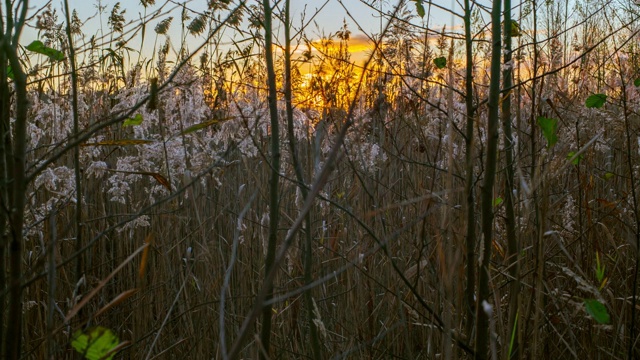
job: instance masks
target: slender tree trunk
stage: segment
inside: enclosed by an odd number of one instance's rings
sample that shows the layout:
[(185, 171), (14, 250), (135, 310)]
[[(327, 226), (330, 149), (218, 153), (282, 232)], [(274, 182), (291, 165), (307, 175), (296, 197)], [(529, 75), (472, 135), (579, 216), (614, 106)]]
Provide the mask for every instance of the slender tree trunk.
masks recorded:
[[(20, 358), (22, 341), (22, 265), (24, 217), (24, 210), (26, 202), (26, 159), (28, 99), (27, 94), (27, 78), (18, 57), (18, 41), (26, 18), (28, 7), (28, 1), (21, 1), (21, 11), (15, 22), (12, 16), (12, 2), (6, 0), (6, 26), (1, 43), (1, 49), (12, 69), (16, 101), (16, 111), (13, 131), (14, 137), (7, 155), (7, 168), (9, 195), (8, 203), (9, 237), (8, 241), (9, 253), (9, 274), (8, 285), (9, 289), (8, 312), (4, 354), (0, 354), (5, 359), (12, 360)], [(2, 86), (8, 87), (5, 82)]]
[(498, 129), (500, 121), (499, 114), (500, 86), (501, 51), (501, 0), (494, 0), (492, 11), (492, 36), (491, 67), (489, 90), (488, 109), (489, 107), (488, 122), (486, 160), (484, 182), (482, 186), (482, 197), (481, 201), (483, 242), (482, 259), (479, 270), (476, 328), (476, 359), (486, 359), (490, 340), (489, 322), (492, 312), (489, 298), (490, 294), (489, 287), (490, 271), (489, 266), (491, 255), (493, 235), (493, 204), (495, 177), (497, 169), (497, 151), (499, 139)]
[[(22, 69), (17, 53), (17, 39), (9, 44), (9, 36), (5, 34), (2, 48), (8, 59), (13, 71), (16, 101), (16, 119), (14, 125), (14, 135), (12, 158), (12, 168), (7, 169), (10, 173), (9, 224), (10, 239), (9, 246), (9, 300), (6, 339), (5, 346), (5, 359), (11, 360), (20, 358), (21, 354), (22, 334), (22, 266), (24, 215), (24, 211), (26, 200), (26, 150), (27, 134), (26, 129), (28, 104), (26, 75)], [(27, 7), (26, 0), (23, 6)]]
[(515, 188), (514, 173), (514, 157), (513, 153), (514, 145), (511, 122), (511, 98), (513, 78), (512, 45), (512, 31), (511, 0), (504, 0), (504, 36), (505, 50), (504, 57), (503, 86), (505, 91), (502, 102), (502, 116), (506, 164), (505, 192), (506, 236), (507, 234), (508, 252), (507, 264), (510, 278), (509, 301), (507, 335), (509, 350), (506, 358), (517, 358), (518, 347), (517, 340), (517, 319), (519, 311), (519, 293), (520, 289), (519, 268), (519, 246), (515, 228), (514, 193)]
[(0, 355), (4, 354), (4, 346), (6, 299), (5, 291), (7, 286), (6, 273), (6, 250), (8, 246), (8, 238), (6, 235), (7, 223), (9, 214), (4, 209), (9, 209), (8, 198), (8, 181), (9, 177), (7, 164), (10, 162), (11, 147), (10, 136), (9, 89), (7, 80), (7, 59), (4, 52), (0, 51), (0, 113), (0, 199), (1, 202), (0, 207), (0, 290), (3, 295), (0, 295)]
[[(298, 155), (294, 133), (292, 95), (292, 73), (291, 50), (291, 37), (290, 0), (286, 0), (285, 5), (285, 65), (285, 81), (284, 86), (287, 122), (287, 135), (298, 187), (305, 201), (308, 196), (308, 189), (305, 180), (302, 165)], [(304, 277), (305, 287), (313, 281), (312, 276), (312, 267), (313, 263), (312, 256), (311, 212), (309, 211), (305, 217), (305, 228), (303, 244), (303, 255)], [(309, 289), (304, 292), (305, 307), (309, 321), (311, 349), (313, 355), (313, 359), (318, 360), (322, 359), (322, 355), (317, 327), (314, 322), (312, 291)]]
[(474, 181), (475, 179), (473, 158), (474, 154), (473, 147), (475, 110), (473, 88), (473, 46), (471, 30), (471, 6), (469, 0), (465, 0), (464, 4), (465, 8), (464, 22), (465, 30), (466, 69), (465, 78), (466, 127), (465, 139), (466, 151), (465, 157), (466, 169), (465, 189), (467, 218), (466, 237), (466, 307), (467, 311), (466, 332), (466, 338), (470, 340), (474, 324), (475, 312), (475, 278), (476, 274), (475, 269), (476, 223)]
[[(271, 149), (271, 170), (269, 190), (269, 229), (267, 251), (265, 262), (265, 281), (274, 264), (277, 243), (279, 216), (279, 183), (280, 161), (280, 147), (276, 84), (276, 80), (273, 54), (272, 31), (272, 9), (269, 0), (263, 0), (265, 41), (265, 51), (268, 85), (268, 99), (270, 119), (271, 135), (270, 147)], [(265, 305), (262, 312), (261, 345), (264, 351), (260, 351), (260, 358), (266, 360), (269, 356), (271, 333), (272, 311), (272, 305)], [(268, 289), (265, 301), (269, 301), (273, 296), (273, 283), (267, 283)]]
[[(627, 97), (626, 80), (620, 71), (621, 81), (621, 89), (623, 95), (621, 99), (623, 105), (626, 142), (626, 157), (630, 180), (633, 209), (633, 215), (635, 222), (634, 236), (636, 243), (636, 249), (640, 249), (640, 214), (638, 213), (637, 178), (634, 172), (635, 163), (632, 158), (632, 136), (631, 123), (629, 117), (630, 112)], [(636, 308), (637, 300), (636, 298), (638, 290), (638, 278), (640, 263), (640, 257), (636, 252), (635, 263), (632, 279), (632, 293), (630, 321), (628, 325), (629, 329), (629, 342), (627, 352), (627, 359), (637, 359), (639, 354), (638, 346), (634, 346), (636, 339), (636, 322), (637, 312)], [(618, 65), (622, 70), (622, 64)]]
[[(0, 356), (4, 356), (5, 352), (4, 344), (7, 304), (6, 252), (9, 245), (9, 238), (6, 234), (9, 217), (9, 213), (5, 210), (10, 208), (9, 199), (10, 176), (9, 172), (12, 167), (12, 149), (10, 127), (10, 91), (7, 74), (8, 62), (7, 57), (0, 46), (0, 159), (0, 269), (0, 299)], [(2, 14), (0, 14), (0, 41), (4, 41), (7, 36), (5, 33), (5, 25)]]

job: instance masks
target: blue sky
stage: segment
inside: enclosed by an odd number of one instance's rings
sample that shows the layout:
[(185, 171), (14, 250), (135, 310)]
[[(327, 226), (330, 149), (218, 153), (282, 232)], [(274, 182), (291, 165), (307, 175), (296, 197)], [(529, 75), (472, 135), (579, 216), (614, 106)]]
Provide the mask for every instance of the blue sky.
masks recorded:
[[(306, 30), (307, 37), (311, 39), (317, 38), (322, 34), (334, 33), (341, 28), (345, 20), (352, 33), (352, 43), (356, 43), (366, 41), (366, 37), (359, 31), (356, 22), (367, 34), (375, 34), (380, 32), (380, 20), (375, 11), (359, 0), (330, 0), (313, 20), (318, 24), (312, 23)], [(89, 19), (82, 30), (87, 40), (93, 35), (99, 35), (101, 26), (108, 32), (107, 19), (115, 4), (120, 2), (120, 8), (126, 10), (125, 16), (126, 20), (136, 22), (145, 15), (145, 9), (138, 0), (69, 0), (69, 6), (77, 11), (81, 20)], [(172, 1), (156, 0), (156, 4), (146, 9), (146, 15), (166, 4), (164, 9), (178, 8), (171, 13), (162, 16), (155, 20), (151, 21), (147, 31), (142, 57), (148, 58), (154, 47), (155, 34), (152, 30), (159, 21), (170, 16), (175, 17), (169, 35), (175, 47), (180, 45), (180, 20), (181, 10), (178, 5), (186, 4), (187, 8), (197, 11), (205, 10), (207, 6), (207, 0)], [(316, 9), (324, 4), (326, 0), (292, 0), (291, 3), (294, 26), (299, 26), (304, 10), (307, 22)], [(430, 28), (440, 28), (444, 25), (451, 25), (451, 15), (438, 11), (433, 11), (430, 20)], [(30, 0), (31, 15), (48, 3), (46, 0)], [(26, 45), (37, 37), (35, 30), (26, 30), (21, 42)], [(62, 12), (63, 0), (52, 0), (52, 5), (58, 9), (59, 21), (63, 21), (64, 17)], [(397, 0), (382, 0), (383, 5), (389, 8), (397, 4)], [(137, 49), (140, 43), (140, 36), (129, 43), (130, 47)], [(202, 39), (190, 38), (193, 43), (187, 43), (191, 48), (199, 45)], [(102, 15), (98, 15), (98, 3), (105, 9)], [(249, 4), (261, 4), (259, 0), (249, 0)], [(442, 6), (453, 6), (445, 0), (446, 4), (440, 2)], [(411, 3), (408, 9), (416, 11)], [(347, 15), (347, 11), (352, 15), (353, 20)], [(364, 0), (371, 4), (372, 0)]]
[[(341, 26), (343, 20), (347, 15), (337, 0), (330, 0), (327, 5), (315, 18), (319, 25), (329, 31), (335, 31)], [(374, 18), (371, 9), (358, 0), (346, 0), (342, 1), (348, 9), (368, 31), (376, 30), (378, 26), (378, 20)], [(125, 1), (107, 0), (100, 0), (100, 4), (106, 8), (104, 16), (105, 21), (114, 5), (119, 2), (122, 9), (126, 9), (125, 17), (129, 20), (135, 20), (139, 18), (139, 14), (144, 14), (145, 9), (138, 0)], [(96, 14), (98, 7), (98, 0), (69, 0), (69, 6), (73, 9), (77, 10), (81, 19), (85, 19)], [(307, 18), (317, 8), (323, 4), (324, 0), (293, 0), (291, 4), (293, 16), (299, 16), (306, 7)], [(188, 1), (174, 1), (168, 4), (166, 8), (185, 3), (189, 9), (202, 10), (206, 8), (207, 0), (190, 0)], [(44, 0), (31, 0), (30, 5), (32, 14), (48, 2)], [(99, 24), (97, 20), (88, 23), (86, 27), (87, 33), (98, 28)], [(157, 8), (165, 2), (162, 0), (156, 0), (156, 5), (148, 7), (147, 12)], [(62, 9), (62, 0), (52, 0), (52, 6)], [(179, 16), (180, 10), (171, 15)], [(352, 21), (347, 18), (349, 25), (354, 25)], [(255, 0), (252, 0), (247, 3), (259, 3)]]

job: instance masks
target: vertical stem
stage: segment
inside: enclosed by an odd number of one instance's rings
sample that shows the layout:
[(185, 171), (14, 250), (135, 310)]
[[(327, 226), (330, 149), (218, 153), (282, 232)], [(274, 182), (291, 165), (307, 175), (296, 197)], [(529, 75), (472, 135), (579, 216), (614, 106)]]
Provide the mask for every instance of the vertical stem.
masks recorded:
[(491, 255), (493, 235), (493, 204), (495, 177), (497, 169), (498, 127), (500, 121), (499, 114), (500, 86), (501, 51), (501, 0), (494, 0), (492, 10), (492, 41), (490, 82), (489, 86), (487, 146), (484, 182), (481, 189), (482, 195), (481, 203), (482, 215), (483, 249), (482, 261), (479, 270), (476, 334), (476, 359), (486, 359), (490, 337), (489, 323), (491, 312), (484, 309), (490, 305), (489, 279), (490, 279), (489, 266)]
[[(513, 78), (512, 49), (512, 29), (511, 0), (504, 0), (504, 35), (505, 49), (504, 56), (503, 87), (505, 91), (502, 102), (502, 116), (506, 162), (505, 195), (506, 231), (508, 247), (508, 258), (507, 263), (510, 279), (508, 325), (505, 339), (511, 339), (516, 330), (519, 305), (520, 277), (519, 270), (519, 249), (515, 227), (514, 197), (513, 192), (515, 188), (514, 173), (514, 160), (513, 149), (514, 145), (511, 122), (511, 98)], [(513, 343), (509, 342), (508, 358), (517, 358), (517, 337), (513, 336)]]
[[(293, 114), (292, 95), (292, 74), (291, 51), (291, 37), (290, 0), (285, 0), (285, 50), (284, 57), (285, 75), (284, 90), (287, 124), (287, 135), (295, 173), (299, 189), (305, 201), (308, 196), (308, 190), (305, 181), (302, 168), (296, 147), (296, 143), (294, 133)], [(304, 281), (306, 286), (312, 282), (312, 247), (311, 224), (311, 210), (305, 215), (305, 227), (303, 251)], [(318, 360), (322, 359), (321, 349), (318, 334), (318, 330), (314, 322), (313, 303), (311, 289), (309, 289), (304, 292), (305, 307), (309, 321), (311, 348), (313, 355), (313, 359)]]
[[(1, 49), (13, 70), (16, 101), (16, 110), (14, 128), (14, 137), (11, 148), (7, 149), (7, 161), (8, 185), (11, 189), (8, 193), (8, 208), (2, 210), (8, 212), (7, 216), (9, 221), (9, 237), (8, 241), (9, 249), (9, 303), (4, 353), (0, 357), (10, 360), (18, 359), (21, 355), (22, 335), (22, 250), (24, 222), (24, 210), (26, 202), (26, 166), (27, 118), (28, 103), (27, 92), (27, 79), (18, 57), (18, 40), (27, 15), (28, 1), (24, 0), (18, 3), (20, 11), (17, 21), (12, 18), (12, 1), (6, 0), (6, 19), (7, 25), (1, 41)], [(7, 122), (7, 137), (10, 137), (10, 128)]]
[(11, 161), (10, 113), (9, 112), (9, 90), (7, 74), (6, 70), (7, 66), (7, 59), (4, 53), (0, 51), (0, 107), (1, 111), (0, 126), (0, 290), (4, 294), (0, 296), (0, 355), (4, 354), (4, 340), (6, 301), (6, 297), (5, 292), (7, 284), (6, 276), (6, 249), (8, 245), (8, 237), (5, 236), (7, 223), (9, 215), (7, 211), (9, 207), (8, 198), (9, 176), (8, 169), (13, 168), (8, 166)]
[[(267, 275), (271, 272), (274, 263), (277, 241), (277, 234), (279, 218), (279, 188), (280, 154), (279, 126), (278, 117), (275, 68), (274, 67), (272, 35), (272, 10), (269, 0), (263, 0), (265, 41), (265, 51), (268, 85), (268, 99), (270, 119), (271, 135), (271, 172), (269, 188), (269, 230), (267, 252), (265, 262), (265, 282)], [(260, 359), (267, 359), (270, 348), (271, 331), (272, 309), (272, 305), (264, 305), (262, 313), (262, 325), (260, 338), (264, 349), (260, 354)], [(265, 284), (268, 286), (267, 292), (264, 300), (269, 301), (273, 296), (273, 284), (269, 282)]]
[(22, 337), (22, 265), (24, 217), (24, 211), (26, 200), (26, 129), (28, 104), (26, 75), (23, 70), (17, 55), (17, 44), (10, 44), (6, 35), (2, 45), (2, 50), (6, 55), (13, 70), (16, 99), (16, 120), (14, 124), (14, 134), (12, 168), (8, 169), (11, 173), (10, 177), (11, 187), (9, 198), (9, 228), (10, 233), (9, 252), (9, 300), (7, 326), (7, 332), (5, 340), (5, 359), (12, 360), (20, 358)]
[(56, 357), (54, 355), (55, 351), (55, 344), (53, 336), (54, 328), (55, 301), (56, 283), (56, 268), (55, 249), (57, 242), (57, 232), (56, 215), (54, 211), (49, 218), (49, 243), (47, 247), (48, 267), (48, 304), (46, 325), (47, 329), (47, 359), (52, 359)]
[[(531, 345), (532, 349), (533, 358), (539, 357), (538, 348), (542, 300), (542, 282), (544, 269), (543, 248), (542, 250), (543, 219), (541, 212), (538, 186), (532, 186), (532, 201), (534, 208), (534, 221), (535, 229), (533, 237), (536, 246), (535, 263), (535, 277), (534, 294), (529, 311), (534, 311), (533, 328), (533, 340)], [(537, 91), (538, 82), (536, 77), (539, 61), (539, 52), (537, 38), (537, 24), (538, 20), (537, 13), (537, 0), (532, 0), (533, 12), (533, 30), (532, 32), (534, 53), (533, 66), (534, 71), (531, 92), (531, 113), (530, 118), (531, 140), (531, 175), (532, 183), (538, 183), (541, 189), (543, 186), (543, 182), (537, 178), (543, 173), (537, 168), (540, 166), (537, 160), (537, 132), (536, 115), (538, 106)]]
[[(443, 213), (441, 221), (441, 230), (444, 234), (441, 237), (444, 256), (441, 265), (442, 276), (441, 289), (445, 300), (443, 304), (443, 317), (444, 327), (442, 336), (443, 344), (443, 359), (450, 360), (452, 357), (452, 340), (451, 333), (453, 308), (449, 308), (453, 302), (452, 298), (454, 282), (453, 275), (455, 273), (449, 263), (454, 261), (453, 251), (451, 222), (449, 218), (450, 212), (450, 207), (443, 207)], [(453, 181), (454, 155), (453, 146), (454, 142), (453, 138), (454, 120), (454, 103), (453, 99), (454, 75), (453, 63), (454, 59), (454, 43), (452, 39), (450, 46), (448, 60), (448, 76), (449, 88), (447, 92), (448, 123), (447, 130), (448, 146), (447, 153), (447, 173), (444, 180), (444, 189), (453, 189)], [(454, 195), (453, 193), (446, 193), (446, 199), (451, 202)]]
[[(636, 249), (640, 249), (640, 215), (638, 212), (638, 204), (636, 178), (634, 171), (635, 164), (632, 158), (632, 153), (631, 126), (629, 117), (630, 111), (628, 107), (626, 86), (625, 82), (626, 80), (620, 71), (621, 80), (622, 100), (625, 125), (627, 166), (629, 167), (629, 173), (631, 188), (631, 192), (633, 204), (633, 214), (635, 222), (635, 231)], [(637, 315), (636, 305), (637, 301), (636, 297), (638, 288), (638, 276), (640, 264), (640, 257), (636, 252), (635, 257), (635, 267), (632, 279), (633, 283), (632, 287), (631, 308), (631, 317), (629, 325), (629, 340), (627, 358), (630, 360), (638, 357), (638, 351), (634, 344), (636, 341), (636, 324), (635, 320)], [(621, 63), (619, 66), (622, 69)]]
[[(6, 302), (7, 279), (6, 278), (6, 250), (8, 246), (8, 238), (6, 235), (7, 223), (9, 215), (8, 211), (9, 207), (9, 172), (12, 155), (12, 150), (10, 131), (10, 92), (7, 74), (8, 60), (4, 52), (0, 50), (0, 291), (3, 293), (0, 296), (0, 356), (4, 355), (5, 313), (7, 309)], [(5, 31), (2, 10), (0, 6), (0, 42), (5, 38)]]
[[(75, 250), (77, 254), (76, 263), (76, 281), (78, 281), (83, 277), (84, 267), (83, 255), (79, 252), (83, 248), (82, 231), (82, 194), (81, 171), (79, 158), (80, 146), (74, 147), (74, 171), (76, 190), (76, 206), (75, 221), (76, 239)], [(69, 45), (69, 61), (71, 69), (72, 110), (73, 116), (74, 136), (79, 137), (78, 95), (78, 83), (75, 58), (75, 52), (71, 29), (71, 18), (68, 0), (65, 0), (64, 4), (65, 8), (65, 15), (67, 24), (66, 29), (67, 40)]]
[(464, 20), (465, 32), (466, 68), (465, 80), (466, 126), (465, 140), (466, 150), (465, 158), (466, 166), (465, 190), (467, 218), (466, 239), (466, 304), (467, 310), (466, 333), (468, 340), (471, 336), (474, 324), (475, 310), (475, 262), (476, 230), (475, 199), (474, 184), (473, 147), (475, 107), (473, 100), (473, 47), (471, 29), (471, 6), (469, 0), (465, 0), (464, 4), (465, 10)]

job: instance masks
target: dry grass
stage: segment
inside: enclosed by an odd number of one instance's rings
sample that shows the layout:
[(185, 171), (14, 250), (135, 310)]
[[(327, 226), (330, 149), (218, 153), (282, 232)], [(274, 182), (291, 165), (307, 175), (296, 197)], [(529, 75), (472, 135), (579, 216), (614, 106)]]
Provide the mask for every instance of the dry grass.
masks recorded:
[[(185, 137), (171, 152), (183, 146), (188, 156), (169, 158), (160, 146), (150, 168), (142, 166), (131, 171), (152, 171), (169, 178), (175, 196), (145, 211), (150, 225), (125, 227), (120, 222), (152, 204), (148, 193), (159, 183), (149, 176), (131, 182), (124, 202), (111, 201), (109, 171), (102, 177), (83, 174), (83, 236), (93, 243), (83, 252), (84, 274), (81, 283), (75, 278), (74, 203), (43, 186), (31, 186), (30, 220), (43, 219), (25, 241), (24, 332), (23, 358), (77, 359), (70, 344), (73, 331), (97, 325), (112, 329), (122, 341), (132, 342), (115, 358), (204, 359), (221, 357), (221, 341), (231, 346), (262, 285), (267, 234), (269, 159), (268, 132), (251, 122), (264, 117), (265, 92), (252, 86), (260, 81), (261, 62), (255, 62), (245, 81), (210, 111), (234, 118), (236, 134), (244, 130), (258, 153), (248, 157), (240, 141), (210, 142), (218, 133), (230, 130), (220, 123)], [(446, 85), (462, 88), (463, 78), (453, 84), (429, 85), (422, 102), (408, 90), (412, 76), (371, 73), (361, 99), (345, 157), (337, 166), (311, 213), (311, 233), (313, 241), (312, 292), (315, 319), (308, 319), (303, 302), (303, 237), (294, 243), (276, 278), (271, 357), (292, 360), (310, 357), (309, 321), (316, 322), (325, 358), (374, 359), (470, 358), (459, 344), (473, 345), (465, 336), (465, 247), (464, 140), (461, 133), (450, 131), (445, 106), (435, 102), (447, 93)], [(638, 93), (635, 87), (613, 94), (603, 110), (584, 108), (584, 98), (602, 88), (586, 77), (600, 63), (594, 62), (565, 77), (587, 78), (580, 86), (548, 81), (536, 88), (550, 100), (531, 111), (530, 84), (523, 85), (520, 99), (514, 100), (517, 188), (504, 189), (504, 171), (500, 170), (495, 195), (514, 190), (522, 285), (517, 332), (521, 357), (611, 359), (638, 357), (627, 353), (631, 339), (633, 277), (637, 264), (636, 236), (640, 231), (632, 198), (638, 184), (631, 184), (630, 171), (638, 172)], [(510, 280), (507, 267), (504, 209), (497, 204), (490, 280), (493, 310), (493, 344), (498, 350), (497, 358), (507, 358), (512, 330), (507, 327)], [(155, 123), (146, 130), (160, 144), (170, 144), (167, 129), (178, 131), (198, 121), (181, 117), (179, 110), (203, 88), (174, 85), (161, 99), (177, 98), (166, 109), (169, 124)], [(288, 147), (284, 145), (279, 238), (284, 239), (301, 206)], [(91, 92), (88, 85), (83, 94), (87, 110), (81, 120), (85, 125), (110, 116), (113, 94)], [(103, 161), (114, 171), (125, 156), (144, 157), (145, 147), (102, 147), (86, 157), (83, 171), (93, 161)], [(541, 134), (532, 140), (529, 122), (539, 114), (560, 119), (558, 145), (548, 149)], [(146, 242), (150, 238), (146, 261), (140, 255), (125, 265), (68, 323), (63, 319), (76, 304)], [(308, 180), (314, 173), (314, 159), (319, 156), (312, 128), (307, 137), (298, 137), (299, 154)], [(611, 317), (610, 325), (599, 325), (586, 311), (582, 300), (592, 298), (602, 301)], [(194, 154), (219, 155), (225, 162), (204, 171), (186, 172), (182, 165), (195, 163)], [(134, 131), (117, 124), (100, 133), (107, 139), (133, 138)], [(240, 358), (258, 358), (261, 348), (258, 336), (249, 336)], [(345, 110), (334, 108), (326, 110), (329, 142)], [(478, 179), (483, 178), (483, 134), (475, 141), (475, 171)], [(220, 299), (225, 273), (234, 259), (222, 321), (220, 317)], [(577, 151), (595, 137), (578, 165), (567, 164), (568, 151)], [(389, 99), (380, 111), (376, 81), (393, 76), (383, 89)], [(365, 144), (376, 144), (385, 157), (368, 164)], [(51, 198), (59, 199), (53, 211), (36, 217), (33, 213)], [(606, 283), (599, 283), (595, 274), (597, 253), (605, 267)], [(138, 291), (97, 316), (98, 311), (122, 294), (134, 289)], [(310, 112), (300, 120), (318, 120), (324, 109), (305, 109), (301, 102), (299, 108)], [(31, 164), (50, 153), (47, 147), (29, 152)], [(610, 70), (606, 84), (615, 84), (615, 72), (635, 71), (630, 66)], [(479, 108), (476, 130), (482, 134), (487, 109)], [(58, 160), (52, 167), (73, 166), (71, 156)], [(456, 127), (464, 128), (462, 110), (455, 109)], [(50, 144), (60, 140), (48, 132), (39, 143)], [(484, 76), (477, 76), (478, 95), (482, 100)], [(62, 107), (67, 106), (62, 93), (50, 94)], [(536, 159), (540, 176), (532, 179), (531, 162)], [(631, 108), (625, 115), (621, 100), (628, 100)], [(347, 105), (350, 93), (335, 101)], [(259, 334), (260, 321), (256, 321), (251, 333)], [(237, 217), (249, 203), (241, 225)], [(537, 143), (536, 153), (531, 154), (531, 141)], [(155, 201), (170, 194), (158, 192)], [(44, 96), (34, 88), (32, 96)], [(499, 169), (505, 166), (501, 153)], [(237, 254), (231, 255), (237, 239)], [(298, 88), (300, 98), (308, 95)]]

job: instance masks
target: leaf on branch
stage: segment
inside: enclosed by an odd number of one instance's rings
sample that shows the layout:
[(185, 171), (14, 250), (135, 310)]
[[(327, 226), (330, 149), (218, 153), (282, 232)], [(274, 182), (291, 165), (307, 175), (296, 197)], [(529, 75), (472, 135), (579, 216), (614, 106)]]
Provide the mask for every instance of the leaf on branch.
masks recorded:
[(444, 57), (438, 57), (433, 60), (435, 65), (438, 69), (442, 69), (446, 67), (447, 65), (447, 59)]
[(140, 125), (143, 121), (143, 119), (142, 114), (137, 114), (132, 118), (126, 119), (123, 123), (122, 127), (135, 126)]
[(593, 94), (587, 98), (585, 104), (587, 108), (601, 108), (605, 104), (607, 99), (607, 95), (599, 93), (600, 94)]
[[(522, 35), (521, 27), (520, 26), (518, 22), (514, 20), (511, 20), (511, 27), (510, 36), (513, 37), (521, 37)], [(504, 21), (503, 23), (503, 29), (504, 27)], [(506, 34), (506, 30), (505, 28), (505, 32)]]
[(600, 324), (608, 324), (610, 321), (610, 317), (606, 308), (600, 301), (593, 299), (585, 299), (584, 302), (587, 313), (597, 322)]
[(414, 0), (416, 4), (416, 8), (418, 15), (423, 19), (426, 14), (425, 9), (423, 5), (423, 0)]
[(52, 60), (57, 61), (61, 61), (65, 59), (64, 55), (61, 51), (45, 46), (40, 40), (35, 40), (26, 47), (27, 50), (40, 54), (47, 56)]
[(511, 36), (514, 37), (518, 37), (522, 36), (522, 34), (520, 26), (518, 22), (513, 20), (511, 22)]
[(583, 158), (583, 155), (575, 156), (576, 154), (576, 152), (572, 151), (570, 152), (569, 152), (567, 156), (567, 160), (571, 161), (571, 164), (574, 165), (578, 165)]
[(74, 349), (88, 360), (98, 360), (102, 359), (111, 360), (116, 353), (112, 351), (119, 345), (119, 338), (109, 329), (101, 326), (97, 326), (89, 329), (85, 332), (78, 330), (73, 334), (71, 344)]
[(537, 118), (538, 125), (542, 128), (543, 135), (547, 141), (547, 146), (548, 148), (552, 147), (556, 144), (557, 140), (557, 134), (558, 120), (541, 116)]

